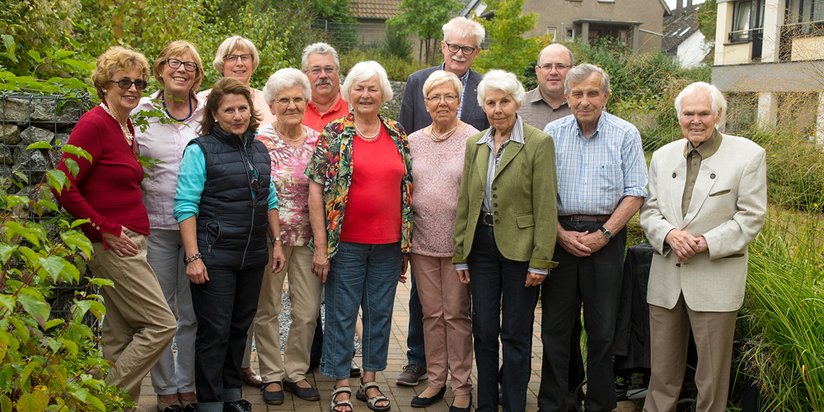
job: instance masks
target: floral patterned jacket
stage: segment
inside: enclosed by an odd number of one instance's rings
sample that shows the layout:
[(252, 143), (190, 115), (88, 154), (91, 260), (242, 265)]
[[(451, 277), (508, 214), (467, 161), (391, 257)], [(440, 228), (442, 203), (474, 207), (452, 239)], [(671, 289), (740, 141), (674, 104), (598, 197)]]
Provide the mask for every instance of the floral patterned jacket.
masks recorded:
[[(324, 128), (305, 173), (311, 180), (323, 186), (323, 197), (326, 217), (327, 239), (327, 251), (330, 259), (337, 252), (349, 190), (351, 186), (353, 169), (351, 161), (354, 144), (353, 140), (356, 134), (353, 113), (332, 122)], [(412, 183), (410, 152), (407, 137), (400, 123), (380, 116), (382, 122), (404, 160), (405, 172), (400, 189), (402, 193), (401, 202), (401, 253), (408, 253), (410, 249), (413, 215), (411, 205)], [(313, 241), (310, 241), (310, 247), (314, 247)]]

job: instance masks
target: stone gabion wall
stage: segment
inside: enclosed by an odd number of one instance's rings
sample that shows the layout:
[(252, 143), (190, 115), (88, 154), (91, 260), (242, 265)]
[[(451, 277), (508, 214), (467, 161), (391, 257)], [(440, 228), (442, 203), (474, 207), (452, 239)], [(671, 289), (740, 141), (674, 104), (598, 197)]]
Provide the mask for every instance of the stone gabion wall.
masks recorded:
[(30, 183), (36, 183), (45, 171), (53, 167), (60, 155), (59, 150), (25, 150), (28, 145), (37, 142), (47, 142), (55, 146), (59, 146), (66, 142), (72, 129), (82, 114), (92, 106), (89, 97), (75, 98), (66, 98), (61, 96), (29, 94), (0, 94), (0, 176), (9, 177), (17, 172), (26, 175)]
[[(59, 150), (48, 151), (44, 150), (26, 151), (27, 146), (36, 142), (47, 142), (55, 146), (59, 146), (66, 142), (72, 129), (82, 114), (91, 108), (92, 104), (89, 97), (73, 98), (32, 94), (0, 94), (0, 176), (9, 177), (16, 171), (24, 173), (33, 183), (47, 170), (55, 165), (60, 155)], [(393, 82), (392, 86), (394, 98), (383, 106), (383, 112), (394, 120), (398, 120), (405, 82)]]

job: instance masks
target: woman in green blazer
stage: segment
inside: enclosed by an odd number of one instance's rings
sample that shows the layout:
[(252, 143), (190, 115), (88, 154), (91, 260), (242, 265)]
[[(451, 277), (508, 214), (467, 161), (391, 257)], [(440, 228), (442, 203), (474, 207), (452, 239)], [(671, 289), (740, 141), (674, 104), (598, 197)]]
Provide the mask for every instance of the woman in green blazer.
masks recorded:
[(555, 263), (552, 259), (555, 244), (557, 219), (556, 198), (557, 185), (553, 141), (548, 135), (524, 123), (517, 113), (523, 101), (524, 89), (514, 74), (493, 69), (485, 75), (478, 88), (478, 99), (489, 120), (490, 128), (468, 139), (458, 203), (453, 258), (459, 278), (470, 285), (473, 308), (472, 314), (475, 355), (478, 369), (478, 411), (498, 411), (498, 342), (499, 336), (503, 346), (502, 390), (504, 411), (525, 411), (527, 385), (529, 380), (532, 327), (539, 286)]

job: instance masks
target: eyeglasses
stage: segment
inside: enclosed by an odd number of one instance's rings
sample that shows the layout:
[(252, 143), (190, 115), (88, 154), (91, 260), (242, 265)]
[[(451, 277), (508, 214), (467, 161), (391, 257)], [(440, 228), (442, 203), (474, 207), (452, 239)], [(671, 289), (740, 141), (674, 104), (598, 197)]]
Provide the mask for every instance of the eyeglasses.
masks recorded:
[(446, 42), (445, 42), (449, 51), (452, 53), (456, 53), (460, 50), (464, 55), (468, 55), (473, 53), (477, 48), (476, 47), (466, 46), (462, 46), (457, 44), (453, 44)]
[(239, 60), (244, 63), (246, 63), (250, 61), (252, 56), (249, 54), (231, 54), (224, 57), (224, 61), (227, 62), (235, 62)]
[(137, 79), (133, 80), (126, 78), (118, 80), (110, 80), (110, 82), (117, 84), (120, 89), (126, 90), (130, 89), (133, 83), (137, 91), (144, 90), (148, 86), (148, 82), (142, 79)]
[(426, 100), (431, 103), (439, 102), (443, 101), (449, 104), (454, 103), (458, 98), (457, 96), (453, 95), (436, 95), (432, 96), (426, 97)]
[(197, 70), (198, 66), (196, 63), (188, 61), (182, 61), (178, 59), (171, 58), (163, 62), (168, 65), (168, 67), (175, 70), (179, 68), (182, 64), (185, 70), (189, 72), (193, 72)]
[(276, 100), (277, 103), (284, 108), (289, 106), (291, 104), (289, 103), (294, 103), (296, 107), (305, 103), (305, 99), (303, 97), (285, 98), (286, 97)]
[(317, 66), (309, 69), (308, 72), (312, 74), (313, 76), (317, 76), (321, 74), (321, 72), (323, 72), (327, 74), (331, 74), (337, 71), (337, 68), (333, 66), (317, 67)]
[(560, 63), (551, 64), (553, 63), (548, 63), (543, 65), (537, 66), (535, 67), (542, 69), (546, 71), (551, 71), (553, 68), (559, 71), (566, 69), (568, 69), (572, 66)]

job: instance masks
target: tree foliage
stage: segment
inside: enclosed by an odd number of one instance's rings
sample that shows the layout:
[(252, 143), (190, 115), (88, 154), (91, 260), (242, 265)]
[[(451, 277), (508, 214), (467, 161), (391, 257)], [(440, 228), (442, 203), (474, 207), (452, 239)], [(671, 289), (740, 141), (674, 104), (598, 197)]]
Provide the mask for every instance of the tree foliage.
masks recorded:
[(389, 20), (390, 25), (406, 34), (414, 34), (425, 43), (425, 61), (433, 64), (436, 53), (436, 40), (442, 36), (442, 27), (463, 4), (455, 0), (402, 0), (398, 7), (401, 13)]
[(524, 67), (534, 66), (539, 52), (551, 40), (546, 36), (525, 38), (524, 34), (533, 29), (537, 20), (537, 13), (522, 14), (523, 6), (523, 0), (493, 0), (488, 3), (490, 9), (494, 11), (494, 17), (490, 20), (481, 20), (481, 24), (485, 27), (489, 45), (487, 49), (481, 52), (474, 65), (480, 70), (501, 69), (514, 73), (524, 80)]

